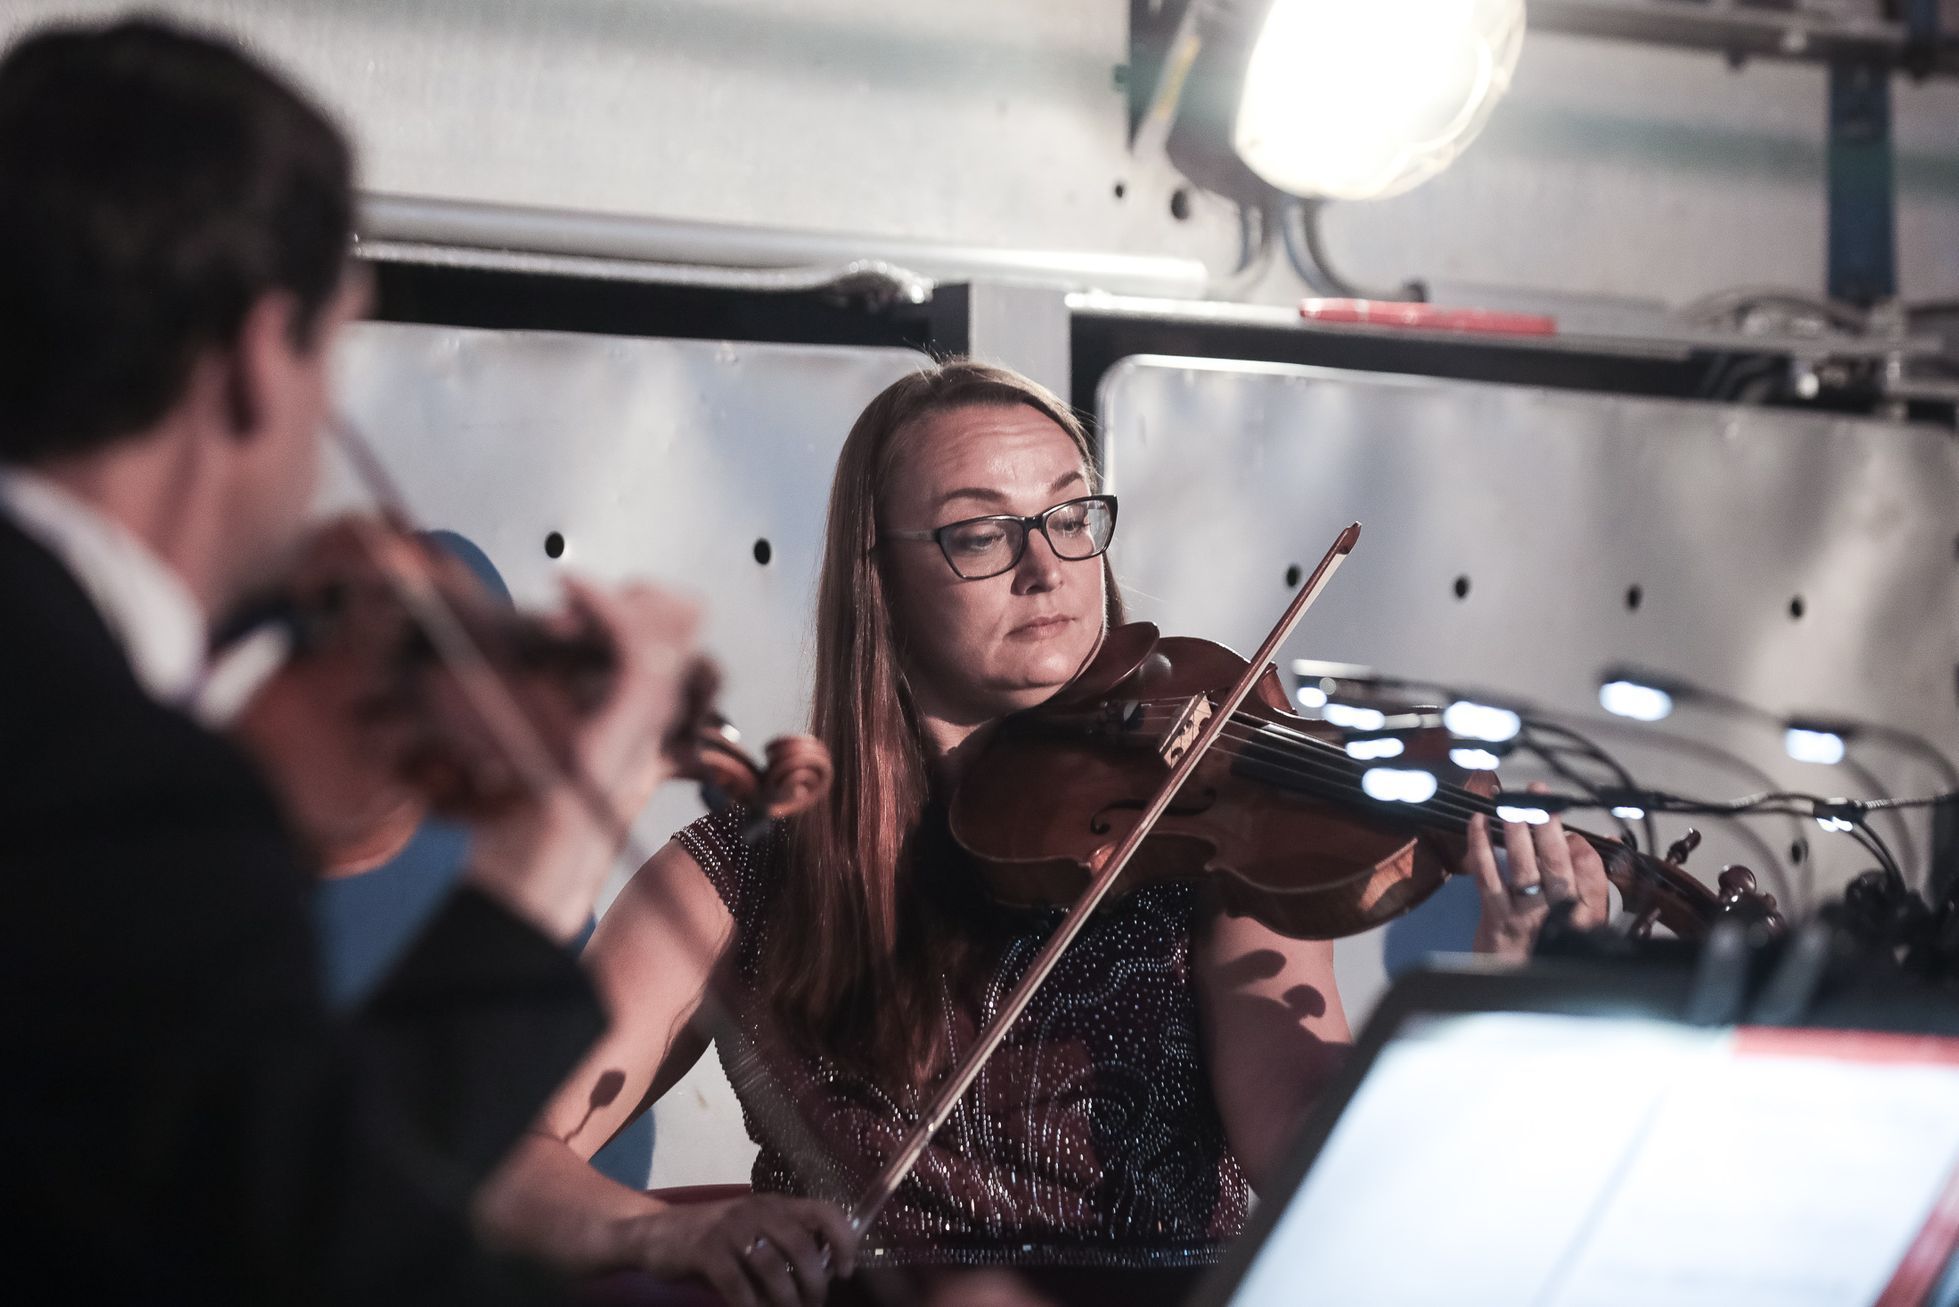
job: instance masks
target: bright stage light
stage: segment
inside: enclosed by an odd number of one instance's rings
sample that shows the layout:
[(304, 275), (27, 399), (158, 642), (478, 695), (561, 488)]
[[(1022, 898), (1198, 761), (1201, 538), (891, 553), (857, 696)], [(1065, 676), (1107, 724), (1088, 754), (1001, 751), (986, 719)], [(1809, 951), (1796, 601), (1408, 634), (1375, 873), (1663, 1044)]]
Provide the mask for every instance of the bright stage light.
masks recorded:
[(1386, 725), (1386, 714), (1379, 710), (1338, 703), (1327, 703), (1322, 710), (1322, 719), (1330, 724), (1349, 730), (1362, 731), (1378, 731)]
[(1405, 744), (1401, 739), (1391, 737), (1353, 739), (1344, 746), (1350, 758), (1360, 761), (1371, 761), (1398, 757), (1405, 751)]
[(1253, 173), (1279, 190), (1302, 197), (1351, 200), (1384, 198), (1406, 191), (1445, 168), (1476, 136), (1510, 83), (1525, 30), (1525, 0), (1275, 0), (1251, 53), (1233, 130), (1233, 148)]
[(1295, 690), (1295, 700), (1303, 710), (1320, 710), (1328, 704), (1328, 694), (1316, 685), (1302, 685)]
[(1618, 806), (1611, 809), (1613, 816), (1624, 821), (1634, 821), (1643, 820), (1646, 814), (1644, 809), (1636, 806)]
[(1500, 763), (1499, 757), (1494, 753), (1487, 750), (1472, 748), (1455, 748), (1450, 751), (1451, 761), (1457, 766), (1465, 770), (1476, 771), (1496, 771)]
[(1454, 735), (1463, 739), (1500, 743), (1513, 739), (1520, 733), (1522, 724), (1520, 715), (1512, 710), (1466, 701), (1456, 701), (1444, 710), (1443, 725)]
[(1361, 777), (1363, 790), (1371, 797), (1382, 802), (1421, 803), (1428, 801), (1437, 792), (1438, 782), (1435, 776), (1427, 771), (1381, 767), (1373, 767)]
[(1664, 689), (1634, 681), (1620, 679), (1608, 681), (1601, 685), (1599, 692), (1599, 702), (1605, 710), (1615, 715), (1644, 722), (1657, 722), (1669, 716), (1674, 708), (1673, 696)]
[(1790, 727), (1785, 732), (1784, 742), (1787, 755), (1794, 761), (1824, 765), (1833, 765), (1842, 761), (1847, 750), (1842, 735), (1830, 731)]
[(1502, 805), (1497, 808), (1497, 815), (1501, 821), (1538, 825), (1546, 824), (1550, 819), (1550, 814), (1547, 809)]

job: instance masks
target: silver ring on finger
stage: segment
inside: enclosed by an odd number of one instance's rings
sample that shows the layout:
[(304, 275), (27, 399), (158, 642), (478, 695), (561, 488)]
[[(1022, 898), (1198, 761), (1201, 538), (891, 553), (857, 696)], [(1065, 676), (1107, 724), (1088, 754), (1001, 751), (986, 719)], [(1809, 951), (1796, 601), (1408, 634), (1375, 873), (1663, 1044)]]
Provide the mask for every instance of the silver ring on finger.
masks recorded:
[(1510, 888), (1510, 892), (1514, 897), (1523, 898), (1532, 898), (1544, 894), (1544, 886), (1540, 881), (1527, 884), (1513, 884)]
[(763, 1249), (770, 1246), (770, 1241), (766, 1235), (757, 1235), (749, 1244), (744, 1251), (744, 1256), (751, 1257)]

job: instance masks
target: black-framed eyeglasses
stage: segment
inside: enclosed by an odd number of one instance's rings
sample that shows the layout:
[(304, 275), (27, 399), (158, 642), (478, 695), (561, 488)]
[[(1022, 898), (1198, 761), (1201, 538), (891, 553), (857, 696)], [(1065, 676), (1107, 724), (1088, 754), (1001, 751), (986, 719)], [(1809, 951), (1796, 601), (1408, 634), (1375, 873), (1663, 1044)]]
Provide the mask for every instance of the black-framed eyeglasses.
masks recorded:
[(881, 532), (882, 539), (935, 540), (952, 571), (963, 580), (984, 580), (1016, 568), (1025, 553), (1030, 532), (1039, 529), (1058, 558), (1077, 562), (1104, 554), (1112, 539), (1117, 515), (1117, 499), (1111, 495), (1096, 495), (1067, 500), (1031, 517), (990, 515), (961, 520), (928, 530)]

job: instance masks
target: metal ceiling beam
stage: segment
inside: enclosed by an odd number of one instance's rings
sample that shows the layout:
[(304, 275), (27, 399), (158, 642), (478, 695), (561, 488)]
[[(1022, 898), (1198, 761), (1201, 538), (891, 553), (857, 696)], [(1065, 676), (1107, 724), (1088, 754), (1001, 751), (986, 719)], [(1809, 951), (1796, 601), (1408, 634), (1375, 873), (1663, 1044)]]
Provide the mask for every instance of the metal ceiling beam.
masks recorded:
[[(1896, 21), (1865, 13), (1745, 5), (1735, 0), (1529, 0), (1528, 19), (1532, 29), (1709, 51), (1737, 58), (1757, 57), (1832, 63), (1857, 63), (1926, 74), (1959, 75), (1959, 45), (1937, 38), (1935, 7), (1912, 2), (1905, 12), (1915, 21)], [(1932, 15), (1929, 31), (1923, 18)]]

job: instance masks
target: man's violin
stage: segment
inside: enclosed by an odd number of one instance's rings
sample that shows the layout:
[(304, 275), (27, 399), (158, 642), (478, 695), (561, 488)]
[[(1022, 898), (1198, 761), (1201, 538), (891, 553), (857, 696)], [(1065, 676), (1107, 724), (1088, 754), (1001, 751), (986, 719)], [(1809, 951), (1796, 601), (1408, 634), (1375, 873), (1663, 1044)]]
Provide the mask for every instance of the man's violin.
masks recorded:
[[(419, 536), (370, 518), (345, 518), (317, 532), (277, 593), (255, 606), (290, 638), (289, 657), (267, 690), (341, 715), (361, 747), (341, 750), (319, 747), (302, 736), (285, 741), (271, 731), (244, 732), (260, 753), (279, 752), (270, 769), (292, 788), (337, 796), (362, 792), (361, 779), (337, 775), (334, 768), (383, 769), (395, 786), (437, 815), (466, 820), (494, 816), (561, 777), (572, 779), (570, 741), (579, 721), (608, 701), (619, 660), (605, 632), (586, 614), (546, 618), (516, 611), (496, 600), (463, 563)], [(711, 808), (748, 808), (759, 822), (803, 810), (826, 792), (832, 772), (827, 750), (810, 736), (772, 740), (760, 761), (743, 751), (738, 733), (713, 709), (719, 674), (703, 659), (688, 670), (684, 703), (664, 749), (677, 772), (698, 781)]]

